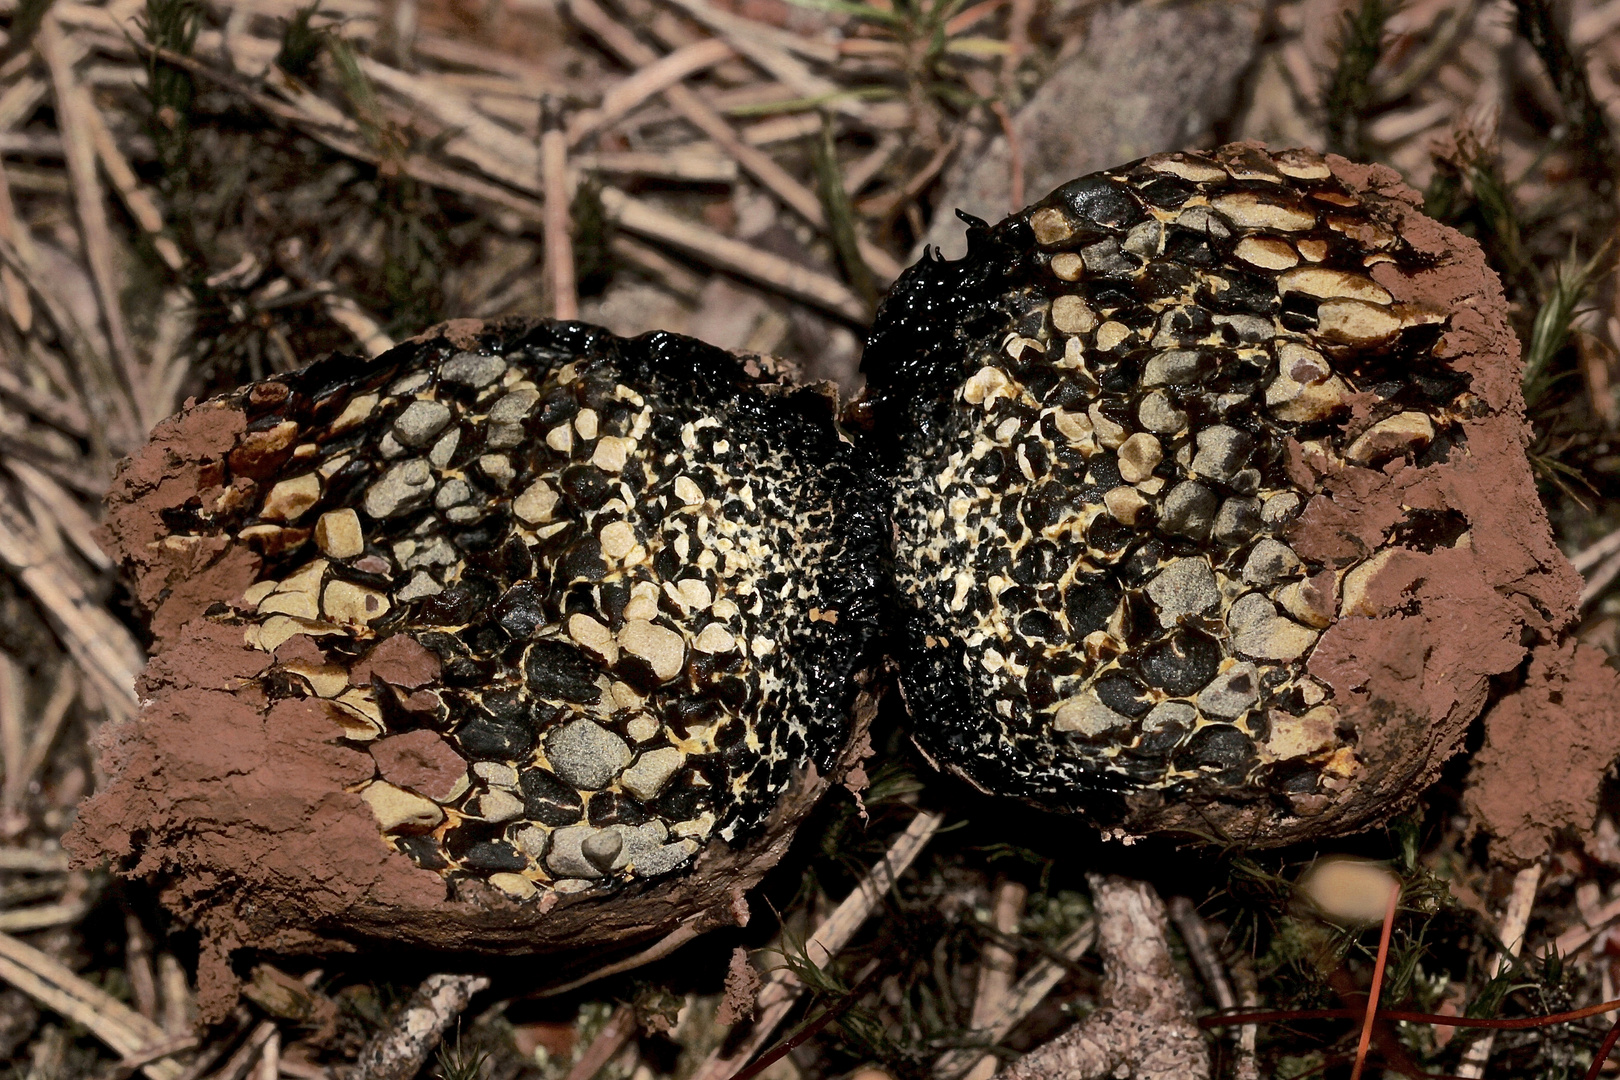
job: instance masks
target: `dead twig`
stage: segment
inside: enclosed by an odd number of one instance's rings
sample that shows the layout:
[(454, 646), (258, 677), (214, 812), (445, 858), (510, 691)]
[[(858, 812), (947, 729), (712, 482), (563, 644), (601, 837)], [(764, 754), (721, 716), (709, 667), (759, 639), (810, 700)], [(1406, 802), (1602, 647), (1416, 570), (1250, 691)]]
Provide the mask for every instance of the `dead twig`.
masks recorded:
[(607, 1022), (568, 1073), (565, 1080), (592, 1080), (622, 1049), (634, 1033), (636, 1028), (635, 1011), (631, 1006), (621, 1005), (613, 1013)]
[(490, 979), (482, 976), (439, 974), (430, 976), (420, 984), (389, 1027), (377, 1034), (361, 1052), (353, 1073), (353, 1080), (408, 1080), (419, 1071), (450, 1025), (468, 1006), (472, 997), (490, 985)]
[(1052, 1041), (1031, 1052), (1001, 1074), (1007, 1080), (1089, 1080), (1124, 1074), (1143, 1080), (1209, 1080), (1209, 1057), (1192, 1014), (1191, 1003), (1169, 952), (1165, 906), (1149, 883), (1110, 876), (1090, 875), (1098, 923), (1098, 945), (1104, 968), (1103, 1006)]
[(577, 146), (590, 136), (625, 116), (652, 97), (696, 74), (735, 57), (737, 53), (729, 44), (719, 39), (707, 39), (676, 49), (650, 64), (644, 66), (617, 84), (605, 94), (598, 108), (579, 112), (570, 118), (567, 128), (567, 140), (570, 147)]
[[(372, 165), (382, 164), (382, 156), (349, 131), (354, 127), (338, 110), (313, 95), (304, 95), (297, 105), (290, 105), (253, 89), (234, 77), (192, 57), (148, 45), (138, 40), (134, 43), (144, 52), (175, 65), (231, 91), (270, 116), (295, 127), (337, 152)], [(501, 186), (408, 153), (390, 161), (401, 173), (430, 186), (485, 201), (536, 223), (543, 222), (543, 208), (537, 201), (519, 195)], [(295, 81), (283, 75), (278, 83), (274, 71), (267, 84), (280, 88)], [(321, 106), (336, 117), (322, 117)]]
[(277, 1029), (273, 1021), (265, 1020), (258, 1023), (219, 1069), (208, 1075), (208, 1080), (245, 1080), (256, 1064), (262, 1057), (268, 1044), (276, 1037)]
[[(179, 1046), (160, 1027), (103, 991), (80, 978), (53, 958), (5, 933), (0, 933), (0, 977), (63, 1017), (80, 1024), (123, 1058), (143, 1061), (139, 1068), (151, 1080), (180, 1080), (183, 1070), (169, 1055), (195, 1044), (191, 1039)], [(155, 1048), (161, 1048), (165, 1057), (148, 1057)]]
[(725, 236), (696, 223), (633, 198), (614, 188), (604, 188), (599, 195), (606, 215), (621, 228), (668, 245), (710, 265), (770, 287), (857, 324), (864, 324), (868, 312), (858, 297), (841, 282), (796, 263)]
[(41, 470), (26, 462), (14, 458), (6, 460), (6, 467), (23, 485), (27, 492), (47, 508), (60, 529), (87, 563), (101, 573), (113, 570), (112, 561), (94, 540), (96, 522), (77, 500), (72, 497), (57, 481)]
[[(1232, 1010), (1241, 1003), (1206, 925), (1190, 899), (1184, 896), (1175, 896), (1170, 901), (1168, 907), (1170, 917), (1181, 936), (1195, 967), (1221, 1010)], [(1236, 1072), (1239, 1077), (1258, 1076), (1258, 1067), (1254, 1052), (1258, 1028), (1253, 1024), (1240, 1026), (1236, 1031), (1237, 1053)]]
[[(975, 1033), (985, 1031), (1005, 1006), (1016, 969), (1016, 955), (998, 940), (986, 940), (980, 958), (977, 987), (971, 1015), (971, 1025)], [(991, 926), (998, 934), (1011, 935), (1016, 933), (1029, 890), (1020, 882), (1008, 880), (1000, 883), (995, 890), (992, 907)], [(986, 1051), (968, 1071), (966, 1080), (990, 1080), (1000, 1064), (994, 1055)]]
[(62, 31), (53, 13), (44, 18), (34, 43), (49, 70), (57, 104), (57, 116), (82, 233), (85, 255), (100, 304), (105, 329), (114, 357), (121, 390), (128, 395), (128, 412), (142, 435), (160, 418), (148, 415), (141, 368), (126, 327), (113, 254), (113, 238), (97, 170), (92, 123), (86, 116), (93, 108), (62, 49)]
[(44, 850), (20, 848), (0, 848), (0, 872), (16, 872), (42, 874), (67, 872), (69, 868), (69, 860), (66, 852), (59, 850)]
[[(917, 814), (905, 831), (892, 843), (888, 851), (804, 944), (804, 958), (809, 962), (824, 968), (846, 945), (943, 824), (943, 814), (924, 811)], [(758, 993), (752, 1031), (728, 1054), (717, 1048), (693, 1074), (692, 1080), (723, 1080), (737, 1072), (766, 1044), (806, 988), (785, 965), (773, 971)]]
[(137, 1010), (149, 1020), (157, 1021), (158, 1013), (157, 984), (152, 958), (152, 942), (138, 916), (131, 912), (125, 912), (126, 947), (125, 952), (125, 969), (129, 979), (131, 991)]
[(121, 716), (132, 715), (135, 708), (134, 681), (144, 662), (142, 651), (129, 632), (104, 609), (71, 574), (65, 572), (39, 545), (32, 531), (9, 506), (0, 503), (0, 561), (36, 599), (75, 660), (97, 688), (105, 707)]
[(568, 172), (568, 141), (555, 99), (547, 99), (542, 105), (540, 161), (546, 220), (544, 224), (545, 261), (546, 275), (552, 299), (553, 317), (560, 320), (578, 319), (579, 309), (571, 231), (571, 211), (572, 197)]
[[(1539, 861), (1515, 874), (1512, 890), (1498, 930), (1498, 940), (1503, 948), (1498, 960), (1511, 962), (1517, 958), (1522, 947), (1526, 929), (1544, 868)], [(1483, 1077), (1494, 1045), (1495, 1031), (1490, 1031), (1468, 1047), (1457, 1071), (1457, 1076), (1477, 1079)]]
[(183, 268), (185, 260), (174, 240), (165, 234), (163, 215), (152, 195), (141, 185), (127, 159), (117, 145), (100, 111), (89, 96), (85, 94), (81, 118), (89, 131), (98, 159), (129, 214), (146, 234), (154, 250), (170, 270), (178, 272)]
[(352, 335), (368, 356), (377, 356), (394, 347), (395, 342), (382, 328), (380, 323), (351, 298), (340, 293), (336, 285), (319, 277), (308, 266), (304, 259), (302, 241), (295, 237), (283, 241), (277, 248), (278, 265), (303, 287), (319, 294), (329, 316)]
[(78, 690), (71, 664), (63, 662), (59, 667), (50, 696), (40, 713), (31, 738), (14, 771), (8, 766), (4, 784), (0, 789), (0, 827), (18, 814), (31, 784), (48, 759), (49, 754)]
[[(787, 173), (774, 159), (746, 143), (725, 118), (684, 85), (674, 84), (661, 91), (665, 100), (679, 113), (734, 158), (742, 168), (818, 229), (826, 230), (828, 222), (822, 206), (814, 192)], [(571, 15), (625, 64), (638, 69), (657, 62), (660, 57), (592, 0), (569, 0), (568, 9)], [(893, 257), (868, 241), (860, 240), (861, 256), (868, 266), (887, 283), (898, 277), (902, 268)]]
[[(0, 265), (0, 288), (7, 310), (20, 333), (28, 334), (33, 324), (33, 312), (25, 281), (11, 265)], [(32, 256), (32, 241), (25, 226), (20, 225), (17, 220), (8, 177), (4, 165), (0, 162), (0, 236), (20, 250), (26, 247)], [(15, 377), (10, 371), (4, 371), (7, 381), (14, 381)]]
[[(1044, 956), (1033, 965), (1011, 990), (1001, 1007), (976, 1026), (974, 1033), (986, 1047), (995, 1045), (1007, 1037), (1015, 1027), (1040, 1005), (1069, 971), (1068, 966), (1088, 952), (1096, 940), (1096, 922), (1089, 918), (1055, 948), (1056, 957)], [(956, 1080), (982, 1057), (983, 1049), (977, 1047), (953, 1050), (943, 1054), (935, 1063), (932, 1074), (939, 1080)]]

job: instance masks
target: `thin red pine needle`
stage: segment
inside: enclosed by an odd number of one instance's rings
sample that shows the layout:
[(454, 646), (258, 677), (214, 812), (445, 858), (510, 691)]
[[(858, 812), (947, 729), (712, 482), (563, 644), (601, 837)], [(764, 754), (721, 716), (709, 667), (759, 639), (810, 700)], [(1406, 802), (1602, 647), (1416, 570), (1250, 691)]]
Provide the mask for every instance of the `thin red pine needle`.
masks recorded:
[[(1576, 1021), (1598, 1014), (1620, 1010), (1620, 998), (1561, 1013), (1505, 1019), (1495, 1018), (1469, 1018), (1405, 1010), (1379, 1009), (1376, 1019), (1465, 1028), (1490, 1028), (1502, 1030), (1529, 1029)], [(1235, 1025), (1325, 1019), (1355, 1018), (1364, 1015), (1361, 1009), (1332, 1008), (1327, 1009), (1238, 1012), (1202, 1017), (1199, 1022), (1202, 1027), (1222, 1027)]]
[(1608, 1059), (1616, 1044), (1620, 1039), (1620, 1018), (1617, 1018), (1597, 1052), (1586, 1075), (1585, 1080), (1598, 1080), (1603, 1066)]
[(1385, 913), (1370, 991), (1355, 1059), (1350, 1080), (1360, 1080), (1369, 1047), (1389, 951), (1400, 888), (1398, 883), (1392, 883)]

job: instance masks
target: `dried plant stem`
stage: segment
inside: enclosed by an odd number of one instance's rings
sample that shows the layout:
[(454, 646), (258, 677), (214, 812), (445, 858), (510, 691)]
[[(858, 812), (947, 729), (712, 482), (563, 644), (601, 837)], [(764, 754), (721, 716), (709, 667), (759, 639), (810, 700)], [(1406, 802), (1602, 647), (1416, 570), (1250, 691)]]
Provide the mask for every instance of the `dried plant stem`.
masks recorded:
[(43, 874), (68, 872), (69, 864), (67, 853), (59, 850), (42, 850), (22, 848), (0, 848), (0, 872), (18, 872)]
[(309, 269), (303, 258), (302, 242), (296, 238), (289, 238), (277, 248), (278, 263), (285, 272), (303, 287), (319, 293), (329, 316), (352, 335), (368, 356), (376, 356), (392, 348), (395, 343), (375, 318), (365, 311), (352, 299), (341, 294), (333, 283), (320, 278)]
[(163, 952), (157, 956), (157, 970), (162, 1002), (161, 1023), (163, 1030), (171, 1037), (177, 1037), (187, 1034), (191, 1031), (194, 1019), (193, 998), (185, 970), (171, 953)]
[(704, 141), (688, 145), (657, 151), (574, 152), (570, 157), (575, 173), (592, 172), (649, 177), (703, 184), (732, 184), (738, 179), (739, 171), (735, 161), (712, 151)]
[(0, 503), (0, 561), (37, 600), (75, 660), (96, 687), (105, 707), (118, 716), (132, 715), (135, 709), (134, 680), (144, 661), (141, 649), (126, 629), (105, 610), (74, 577), (66, 573), (41, 549), (32, 531), (9, 506)]
[(83, 559), (98, 571), (105, 572), (113, 569), (112, 561), (94, 540), (96, 523), (86, 510), (58, 482), (41, 470), (23, 461), (11, 459), (6, 462), (6, 467), (21, 482), (28, 493), (48, 509), (59, 529), (64, 533)]
[(642, 66), (633, 74), (617, 84), (605, 94), (598, 108), (579, 112), (570, 118), (567, 128), (567, 139), (570, 147), (577, 146), (587, 138), (625, 116), (650, 98), (694, 75), (736, 56), (736, 51), (723, 40), (705, 39), (677, 49), (650, 64)]
[[(724, 117), (684, 85), (676, 84), (661, 91), (668, 104), (734, 158), (742, 169), (754, 176), (788, 206), (819, 229), (826, 229), (829, 224), (817, 194), (791, 176), (770, 156), (746, 143)], [(658, 55), (592, 0), (569, 0), (568, 9), (575, 19), (608, 47), (622, 62), (636, 69), (658, 62)], [(864, 240), (860, 241), (861, 256), (869, 268), (886, 282), (897, 278), (902, 268), (888, 253)]]
[(357, 57), (361, 72), (373, 82), (405, 98), (416, 109), (424, 111), (462, 136), (452, 141), (462, 153), (488, 175), (527, 192), (538, 193), (539, 156), (533, 143), (509, 131), (477, 111), (465, 97), (434, 81), (399, 70), (366, 57)]
[[(0, 265), (0, 291), (13, 322), (20, 333), (29, 334), (33, 324), (33, 311), (25, 281), (11, 265)], [(33, 256), (32, 239), (26, 228), (17, 221), (8, 178), (3, 163), (0, 163), (0, 236), (21, 252), (26, 251), (28, 258)]]
[(53, 958), (9, 935), (0, 932), (0, 977), (56, 1013), (81, 1025), (127, 1060), (142, 1060), (141, 1070), (151, 1080), (179, 1080), (184, 1070), (169, 1056), (151, 1057), (159, 1049), (165, 1056), (192, 1045), (191, 1039), (179, 1046), (158, 1026), (108, 994), (80, 978)]
[(568, 1073), (565, 1080), (592, 1080), (620, 1051), (634, 1034), (636, 1026), (634, 1009), (628, 1006), (620, 1005), (613, 1013), (607, 1022)]
[(419, 1071), (450, 1025), (468, 1006), (473, 996), (490, 986), (490, 979), (482, 976), (441, 974), (430, 976), (419, 985), (390, 1026), (377, 1034), (361, 1052), (352, 1080), (408, 1080)]
[(1090, 875), (1097, 915), (1099, 948), (1104, 968), (1103, 1006), (1043, 1047), (1030, 1052), (1002, 1074), (1008, 1080), (1091, 1080), (1128, 1074), (1142, 1080), (1209, 1080), (1209, 1058), (1191, 1011), (1191, 1003), (1169, 952), (1165, 908), (1150, 884), (1111, 876)]
[[(943, 824), (942, 814), (925, 811), (918, 813), (907, 828), (892, 844), (885, 855), (805, 942), (804, 955), (808, 961), (824, 968), (846, 945)], [(774, 970), (757, 995), (752, 1031), (726, 1056), (717, 1048), (693, 1074), (691, 1080), (724, 1080), (737, 1072), (768, 1042), (806, 988), (786, 966)]]
[(557, 985), (547, 987), (535, 993), (534, 997), (554, 997), (607, 977), (646, 965), (671, 954), (681, 947), (700, 936), (700, 931), (692, 921), (679, 925), (650, 946), (624, 959), (605, 964), (579, 977)]
[[(1518, 30), (1540, 57), (1559, 95), (1570, 130), (1568, 144), (1598, 194), (1607, 200), (1614, 198), (1616, 174), (1620, 159), (1601, 107), (1597, 102), (1587, 76), (1584, 58), (1574, 51), (1559, 25), (1559, 16), (1551, 0), (1514, 0)], [(1609, 207), (1607, 216), (1612, 218), (1613, 208)]]
[(1614, 533), (1610, 533), (1570, 556), (1570, 564), (1578, 573), (1586, 573), (1611, 555), (1620, 554), (1620, 529), (1615, 529)]
[(856, 323), (864, 323), (867, 313), (860, 299), (840, 281), (721, 234), (692, 221), (633, 198), (614, 188), (604, 188), (600, 195), (607, 216), (625, 230), (665, 243), (710, 265), (763, 284)]
[[(258, 1023), (219, 1069), (208, 1075), (208, 1080), (245, 1080), (260, 1060), (267, 1046), (277, 1033), (276, 1024), (269, 1019)], [(189, 1076), (181, 1080), (192, 1080)]]
[(1620, 576), (1620, 552), (1611, 555), (1592, 570), (1588, 576), (1577, 601), (1578, 609), (1583, 610), (1604, 594), (1616, 578)]
[[(975, 1033), (987, 1045), (997, 1045), (1042, 1002), (1069, 971), (1066, 963), (1075, 962), (1094, 945), (1096, 937), (1096, 922), (1089, 919), (1055, 947), (1055, 951), (1065, 963), (1049, 956), (1039, 959), (1013, 988), (1000, 1008), (975, 1029)], [(933, 1075), (940, 1080), (956, 1080), (980, 1058), (982, 1052), (977, 1048), (951, 1050), (934, 1062)]]
[(15, 771), (8, 764), (4, 785), (0, 790), (0, 828), (19, 813), (30, 785), (43, 767), (70, 707), (77, 694), (78, 688), (72, 665), (64, 662), (60, 666), (50, 695), (34, 727), (34, 731)]
[(90, 906), (84, 898), (77, 898), (46, 904), (8, 909), (0, 912), (0, 933), (20, 934), (33, 932), (53, 927), (73, 925), (83, 918)]
[(281, 1037), (279, 1031), (273, 1028), (266, 1040), (259, 1058), (256, 1071), (256, 1080), (278, 1080), (281, 1071), (280, 1066)]
[[(37, 389), (22, 382), (13, 368), (14, 361), (0, 356), (0, 397), (29, 413), (37, 419), (78, 439), (89, 439), (90, 423), (76, 402)], [(12, 280), (17, 281), (26, 301), (26, 286), (12, 270), (10, 263), (0, 264), (0, 270), (12, 273)], [(17, 312), (12, 308), (14, 320)], [(0, 178), (5, 173), (0, 168)]]
[[(381, 156), (348, 130), (353, 126), (333, 107), (311, 94), (303, 94), (297, 105), (290, 105), (257, 91), (232, 76), (186, 55), (151, 47), (138, 40), (134, 43), (147, 53), (222, 86), (274, 118), (293, 125), (336, 152), (373, 165), (382, 164)], [(409, 154), (391, 162), (403, 174), (431, 186), (485, 201), (535, 222), (543, 221), (543, 207), (535, 200), (526, 198), (501, 186)], [(272, 71), (266, 82), (281, 91), (296, 81)], [(322, 110), (330, 110), (331, 116), (322, 116)]]
[[(705, 0), (665, 0), (714, 32), (722, 36), (739, 52), (801, 97), (827, 97), (838, 93), (842, 88), (835, 82), (817, 75), (792, 53), (802, 48), (802, 36), (767, 26), (746, 17), (716, 8)], [(864, 111), (861, 103), (847, 101), (829, 105), (857, 115)], [(818, 58), (826, 64), (837, 60), (836, 47), (824, 44)]]
[(1460, 0), (1457, 4), (1441, 15), (1428, 42), (1405, 66), (1400, 72), (1375, 86), (1375, 98), (1381, 104), (1391, 104), (1406, 96), (1430, 79), (1433, 74), (1453, 53), (1471, 29), (1484, 0)]
[[(985, 1031), (1004, 1007), (1012, 987), (1016, 966), (1016, 955), (999, 941), (987, 940), (981, 954), (975, 998), (971, 1014), (971, 1025), (975, 1032)], [(992, 902), (991, 925), (996, 932), (1003, 935), (1016, 934), (1029, 890), (1020, 882), (1008, 880), (997, 884)], [(966, 1080), (990, 1080), (1000, 1064), (995, 1056), (987, 1052), (968, 1071)]]
[(6, 790), (10, 789), (21, 774), (26, 748), (26, 735), (23, 724), (23, 717), (26, 710), (26, 687), (23, 673), (15, 659), (7, 653), (0, 652), (0, 762), (4, 768)]
[(150, 1020), (156, 1021), (158, 1014), (158, 1001), (155, 972), (153, 967), (151, 941), (139, 919), (133, 912), (125, 912), (126, 943), (125, 954), (125, 970), (130, 982), (131, 995), (140, 1014)]
[(105, 120), (90, 98), (86, 94), (81, 117), (87, 128), (101, 165), (130, 215), (148, 236), (154, 250), (171, 271), (181, 271), (185, 261), (176, 243), (165, 233), (162, 213), (152, 195), (142, 186), (107, 126)]
[[(1240, 1001), (1206, 924), (1189, 898), (1177, 895), (1169, 901), (1168, 912), (1187, 948), (1190, 958), (1220, 1010), (1232, 1010), (1240, 1004), (1249, 1004), (1248, 1000)], [(1257, 1027), (1251, 1024), (1238, 1028), (1236, 1074), (1241, 1077), (1258, 1076), (1255, 1055)]]
[[(1539, 861), (1515, 874), (1512, 890), (1498, 932), (1498, 938), (1502, 947), (1501, 958), (1510, 960), (1518, 957), (1543, 871), (1543, 864)], [(1487, 1032), (1484, 1036), (1469, 1046), (1458, 1069), (1457, 1076), (1475, 1079), (1483, 1078), (1494, 1044), (1494, 1032)]]
[(118, 278), (113, 261), (113, 238), (97, 170), (94, 142), (87, 115), (93, 108), (62, 49), (62, 31), (53, 13), (42, 22), (34, 44), (50, 71), (57, 104), (57, 116), (84, 242), (85, 255), (101, 307), (102, 317), (114, 357), (121, 390), (128, 395), (130, 410), (140, 433), (147, 432), (158, 417), (149, 415), (144, 392), (144, 377), (125, 324)]
[(572, 199), (568, 173), (568, 148), (567, 137), (555, 112), (549, 104), (543, 108), (540, 161), (545, 211), (544, 233), (546, 277), (553, 305), (553, 318), (569, 320), (578, 318), (579, 311), (570, 215)]

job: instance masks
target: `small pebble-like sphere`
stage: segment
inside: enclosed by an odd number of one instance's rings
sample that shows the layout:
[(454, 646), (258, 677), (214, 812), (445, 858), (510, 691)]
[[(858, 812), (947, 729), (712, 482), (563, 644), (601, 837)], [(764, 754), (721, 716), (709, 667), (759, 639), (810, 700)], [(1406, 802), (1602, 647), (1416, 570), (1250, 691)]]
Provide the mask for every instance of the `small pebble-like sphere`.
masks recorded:
[[(1294, 550), (1295, 523), (1321, 486), (1302, 458), (1369, 473), (1442, 464), (1458, 451), (1461, 426), (1478, 407), (1468, 379), (1434, 355), (1448, 315), (1431, 305), (1399, 303), (1373, 278), (1378, 264), (1426, 265), (1392, 229), (1378, 199), (1342, 184), (1317, 154), (1229, 147), (1218, 155), (1165, 154), (1077, 180), (993, 228), (970, 220), (968, 256), (954, 263), (928, 258), (908, 272), (880, 312), (864, 357), (873, 421), (897, 489), (894, 516), (901, 677), (919, 746), (936, 762), (984, 789), (1151, 832), (1160, 822), (1152, 806), (1274, 801), (1284, 813), (1313, 814), (1357, 772), (1357, 740), (1331, 687), (1311, 674), (1311, 657), (1326, 627), (1356, 602), (1357, 570), (1379, 557), (1325, 564)], [(1455, 544), (1467, 525), (1460, 514), (1415, 512), (1395, 541), (1426, 550)], [(1262, 815), (1245, 819), (1261, 840), (1276, 822)]]

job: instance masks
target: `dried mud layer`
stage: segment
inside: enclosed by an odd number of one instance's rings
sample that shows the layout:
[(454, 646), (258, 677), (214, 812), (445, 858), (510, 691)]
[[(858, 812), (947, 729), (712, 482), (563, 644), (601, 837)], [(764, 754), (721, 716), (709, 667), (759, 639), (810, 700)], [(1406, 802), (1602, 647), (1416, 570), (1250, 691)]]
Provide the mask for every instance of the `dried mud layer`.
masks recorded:
[(1059, 809), (1083, 809), (1124, 835), (1173, 830), (1267, 844), (1318, 837), (1378, 822), (1410, 802), (1457, 747), (1497, 678), (1520, 670), (1530, 643), (1551, 643), (1573, 616), (1578, 578), (1554, 546), (1527, 461), (1517, 348), (1498, 283), (1474, 243), (1418, 213), (1418, 197), (1385, 168), (1244, 143), (1206, 154), (1164, 154), (1076, 180), (993, 228), (971, 221), (965, 260), (926, 260), (907, 273), (879, 313), (864, 359), (874, 418), (898, 492), (895, 514), (902, 681), (920, 747), (934, 760), (982, 788)]
[(139, 720), (107, 736), (111, 783), (85, 806), (71, 843), (83, 858), (111, 857), (129, 873), (161, 873), (169, 901), (212, 929), (216, 947), (316, 948), (373, 936), (459, 949), (537, 950), (594, 944), (737, 917), (737, 899), (776, 858), (871, 710), (862, 690), (876, 630), (884, 515), (867, 462), (835, 428), (833, 402), (819, 390), (776, 384), (753, 362), (666, 333), (625, 341), (579, 323), (452, 323), (369, 362), (342, 356), (183, 410), (120, 473), (109, 499), (108, 546), (126, 568), (158, 638)]

